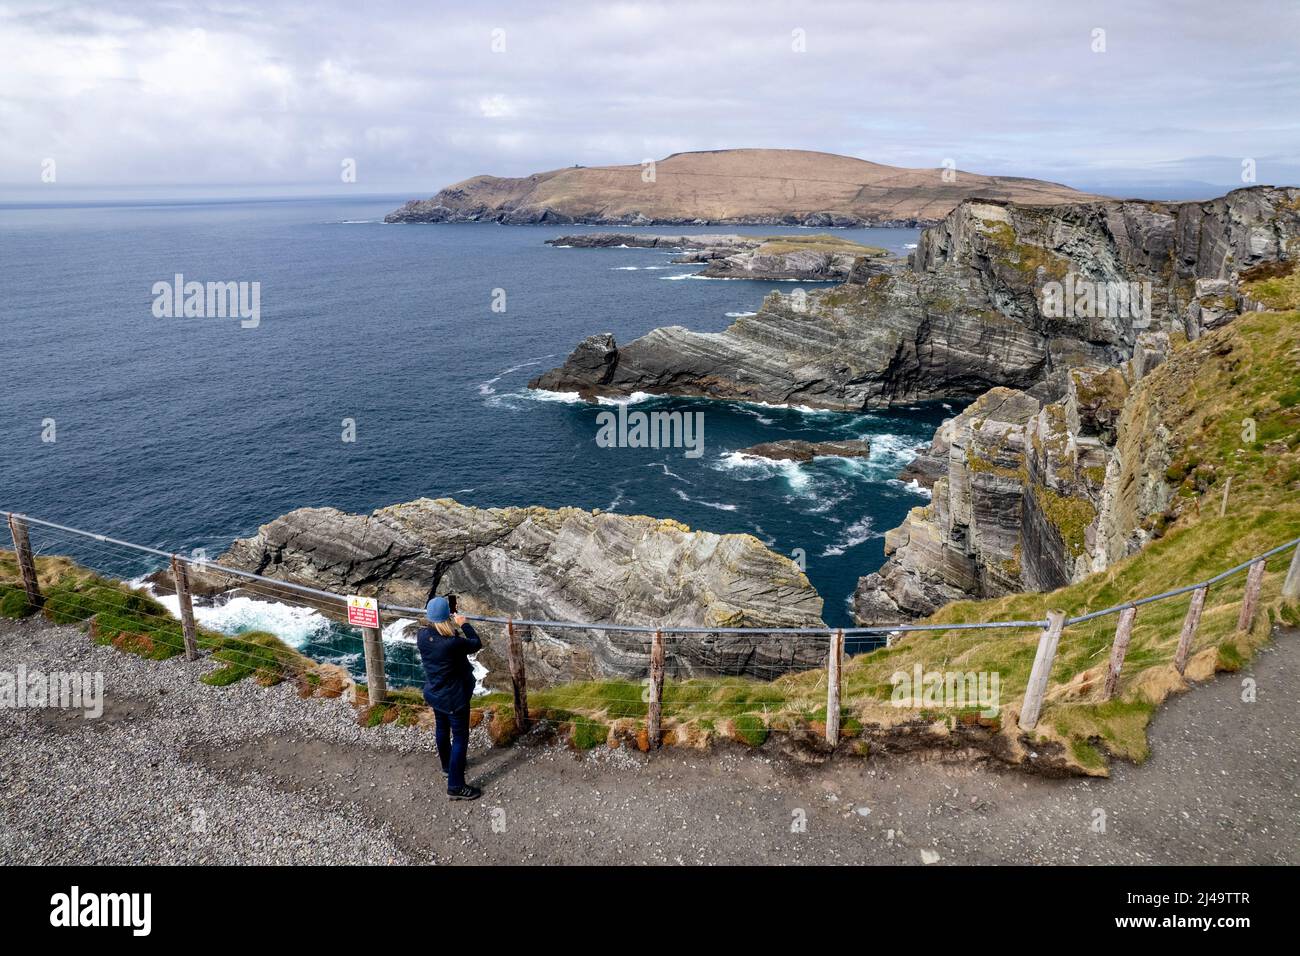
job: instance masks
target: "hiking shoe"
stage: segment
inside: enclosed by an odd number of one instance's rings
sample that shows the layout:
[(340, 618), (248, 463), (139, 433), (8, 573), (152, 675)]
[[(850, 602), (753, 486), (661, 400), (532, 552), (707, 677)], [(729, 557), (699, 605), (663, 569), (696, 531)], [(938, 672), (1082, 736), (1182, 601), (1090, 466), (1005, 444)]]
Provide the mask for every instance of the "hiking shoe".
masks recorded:
[(479, 798), (482, 792), (479, 788), (467, 785), (455, 791), (448, 791), (449, 800), (474, 800)]

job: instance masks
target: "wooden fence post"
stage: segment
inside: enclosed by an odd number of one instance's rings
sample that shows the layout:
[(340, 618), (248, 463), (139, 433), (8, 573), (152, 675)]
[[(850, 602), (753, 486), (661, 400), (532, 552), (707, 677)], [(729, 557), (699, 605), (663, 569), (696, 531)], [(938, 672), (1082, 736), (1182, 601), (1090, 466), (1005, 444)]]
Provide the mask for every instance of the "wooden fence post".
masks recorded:
[(1291, 600), (1300, 600), (1300, 544), (1293, 549), (1292, 559), (1282, 588), (1282, 597)]
[(649, 745), (652, 749), (658, 749), (662, 743), (662, 700), (665, 660), (662, 631), (656, 630), (651, 644), (650, 682), (647, 718), (647, 733)]
[(839, 629), (832, 635), (829, 643), (827, 667), (828, 671), (827, 709), (825, 729), (826, 742), (833, 747), (838, 745), (840, 737), (841, 683), (841, 673), (844, 644), (843, 630)]
[(1048, 611), (1048, 626), (1041, 634), (1035, 659), (1028, 682), (1018, 724), (1019, 728), (1027, 731), (1035, 728), (1039, 718), (1050, 675), (1051, 669), (1064, 625), (1065, 616), (1063, 612)]
[(1248, 632), (1253, 625), (1265, 568), (1265, 561), (1261, 559), (1254, 562), (1249, 569), (1237, 627), (1238, 632)]
[(33, 608), (40, 608), (44, 601), (39, 589), (38, 581), (26, 523), (20, 518), (11, 514), (8, 520), (10, 530), (28, 604)]
[(171, 564), (178, 601), (182, 627), (185, 656), (188, 661), (195, 661), (198, 657), (197, 639), (188, 577), (183, 563), (178, 556), (172, 555)]
[(1219, 517), (1225, 517), (1226, 515), (1233, 476), (1228, 476), (1224, 486), (1219, 512)]
[(522, 644), (511, 618), (507, 623), (507, 655), (512, 684), (515, 719), (517, 729), (522, 732), (529, 728), (529, 714), (527, 696), (526, 676)]
[(1185, 617), (1174, 661), (1175, 668), (1180, 675), (1184, 673), (1199, 624), (1208, 589), (1207, 585), (1196, 589), (1193, 593), (1187, 613)]
[(386, 700), (386, 685), (384, 653), (381, 629), (368, 627), (361, 629), (363, 633), (363, 642), (366, 670), (367, 698), (370, 705), (382, 703)]
[(1137, 611), (1137, 607), (1130, 607), (1121, 612), (1113, 644), (1108, 671), (1103, 690), (1103, 700), (1111, 700), (1118, 689), (1122, 667), (1130, 640), (1134, 621)]

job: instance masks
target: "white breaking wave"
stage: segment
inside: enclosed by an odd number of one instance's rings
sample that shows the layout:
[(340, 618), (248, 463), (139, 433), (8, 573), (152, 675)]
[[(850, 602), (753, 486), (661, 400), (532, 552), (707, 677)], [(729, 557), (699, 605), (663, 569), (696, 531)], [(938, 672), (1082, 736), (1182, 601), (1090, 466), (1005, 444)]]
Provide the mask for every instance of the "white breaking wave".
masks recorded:
[(752, 416), (760, 423), (764, 425), (771, 425), (775, 423), (775, 420), (760, 413), (756, 408), (752, 408), (742, 403), (735, 403), (735, 411)]
[(933, 499), (933, 490), (920, 485), (918, 480), (914, 478), (905, 483), (898, 479), (894, 479), (895, 482), (903, 487), (910, 492), (920, 495), (928, 499)]
[(794, 411), (803, 415), (820, 417), (831, 416), (842, 416), (852, 414), (859, 418), (855, 413), (849, 413), (827, 409), (820, 409), (804, 405), (777, 403), (771, 403), (751, 400), (735, 401), (735, 404), (752, 406), (770, 409)]
[(661, 468), (665, 476), (687, 484), (693, 484), (690, 480), (683, 477), (670, 470), (666, 463), (659, 462), (646, 464), (645, 467), (656, 468)]
[[(830, 493), (809, 492), (805, 491), (798, 495), (786, 498), (786, 502), (792, 506), (805, 502), (812, 501), (803, 509), (805, 514), (823, 514), (831, 511), (848, 499), (851, 495), (851, 490), (842, 483), (835, 483)], [(828, 520), (834, 523), (841, 523), (831, 516)]]
[(645, 392), (638, 391), (624, 397), (616, 397), (598, 396), (597, 399), (598, 404), (607, 405), (630, 405), (645, 401), (654, 398), (655, 396)]
[(913, 460), (916, 454), (916, 448), (921, 444), (920, 440), (906, 435), (883, 434), (865, 436), (871, 443), (871, 451), (870, 462), (874, 465), (879, 465), (892, 470), (894, 475)]
[(827, 547), (822, 553), (822, 557), (843, 555), (848, 549), (858, 546), (878, 535), (871, 529), (873, 524), (871, 516), (865, 516), (858, 521), (846, 527), (843, 533), (834, 544)]
[(578, 392), (557, 392), (541, 389), (530, 389), (523, 393), (519, 393), (513, 397), (530, 398), (537, 401), (562, 403), (567, 404), (576, 404), (584, 401)]
[(800, 463), (789, 460), (777, 461), (736, 451), (721, 455), (713, 467), (718, 470), (731, 472), (741, 480), (760, 480), (773, 477), (783, 477), (793, 491), (801, 491), (809, 485), (811, 477), (800, 467)]
[[(194, 605), (193, 612), (197, 625), (232, 636), (253, 631), (264, 631), (272, 634), (299, 651), (311, 644), (314, 638), (328, 636), (331, 622), (325, 615), (311, 609), (277, 602), (257, 600), (243, 596), (235, 596), (221, 603), (209, 606)], [(382, 640), (389, 643), (416, 644), (418, 622), (412, 619), (398, 618), (384, 625), (381, 632)], [(179, 619), (179, 598), (174, 594), (160, 594), (143, 576), (127, 582), (132, 587), (147, 593), (165, 607), (174, 618)], [(490, 671), (475, 658), (470, 658), (476, 683), (474, 694), (488, 693), (482, 682)], [(362, 661), (363, 653), (353, 653), (330, 657), (330, 662), (351, 669)]]
[(399, 618), (384, 625), (381, 634), (384, 641), (414, 644), (416, 640), (416, 632), (410, 629), (417, 623), (414, 619)]
[[(510, 397), (540, 401), (567, 404), (586, 404), (579, 392), (558, 392), (541, 389), (526, 389), (517, 393), (511, 393)], [(657, 397), (648, 393), (638, 391), (624, 397), (597, 396), (598, 404), (610, 406), (635, 404)]]
[(725, 511), (736, 511), (738, 506), (733, 504), (712, 502), (692, 498), (680, 489), (674, 489), (675, 494), (682, 500)]
[(495, 394), (496, 390), (493, 386), (502, 378), (524, 368), (541, 364), (541, 361), (531, 361), (512, 366), (500, 372), (496, 375), (479, 384), (478, 389), (479, 394), (486, 396)]
[(730, 311), (725, 313), (724, 312), (725, 317), (736, 318), (754, 316), (758, 314), (756, 311)]
[[(194, 605), (193, 610), (196, 624), (229, 635), (253, 631), (265, 631), (275, 635), (287, 644), (299, 649), (328, 633), (331, 622), (326, 616), (313, 609), (271, 601), (258, 600), (244, 596), (235, 596), (223, 602), (212, 605)], [(130, 586), (146, 592), (165, 607), (172, 616), (179, 619), (179, 598), (174, 594), (160, 594), (142, 577), (129, 582)]]

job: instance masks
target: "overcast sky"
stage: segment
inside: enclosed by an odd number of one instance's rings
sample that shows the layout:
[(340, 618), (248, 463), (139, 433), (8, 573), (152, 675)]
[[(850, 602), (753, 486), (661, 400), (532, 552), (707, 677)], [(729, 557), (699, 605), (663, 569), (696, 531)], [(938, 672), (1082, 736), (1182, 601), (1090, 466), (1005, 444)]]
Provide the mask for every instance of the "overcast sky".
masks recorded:
[[(634, 163), (684, 150), (750, 146), (819, 149), (903, 166), (934, 167), (951, 157), (962, 170), (1043, 177), (1083, 187), (1204, 183), (1227, 189), (1242, 184), (1242, 160), (1254, 159), (1259, 183), (1300, 183), (1300, 4), (1292, 0), (1124, 2), (869, 2), (517, 3), (257, 2), (6, 3), (0, 0), (0, 181), (7, 194), (41, 188), (43, 162), (53, 159), (60, 194), (123, 185), (181, 195), (199, 186), (274, 192), (397, 192), (426, 195), (477, 172), (516, 175), (572, 164)], [(356, 160), (357, 183), (345, 188), (340, 177), (344, 159)]]

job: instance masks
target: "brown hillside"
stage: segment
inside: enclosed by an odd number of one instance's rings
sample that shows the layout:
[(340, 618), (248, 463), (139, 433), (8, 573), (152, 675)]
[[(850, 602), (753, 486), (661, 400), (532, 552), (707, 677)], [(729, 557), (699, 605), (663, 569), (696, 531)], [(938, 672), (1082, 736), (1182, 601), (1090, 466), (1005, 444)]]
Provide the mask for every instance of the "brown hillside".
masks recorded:
[(656, 163), (653, 182), (643, 180), (641, 165), (574, 167), (515, 178), (479, 175), (448, 187), (429, 200), (413, 201), (388, 217), (390, 221), (459, 221), (492, 220), (511, 222), (682, 223), (700, 220), (712, 223), (798, 223), (808, 225), (927, 222), (940, 219), (962, 200), (975, 196), (1027, 203), (1051, 204), (1096, 198), (1058, 184), (1025, 178), (986, 176), (958, 170), (953, 182), (943, 182), (943, 169), (906, 169), (828, 153), (795, 150), (741, 149), (674, 154)]

